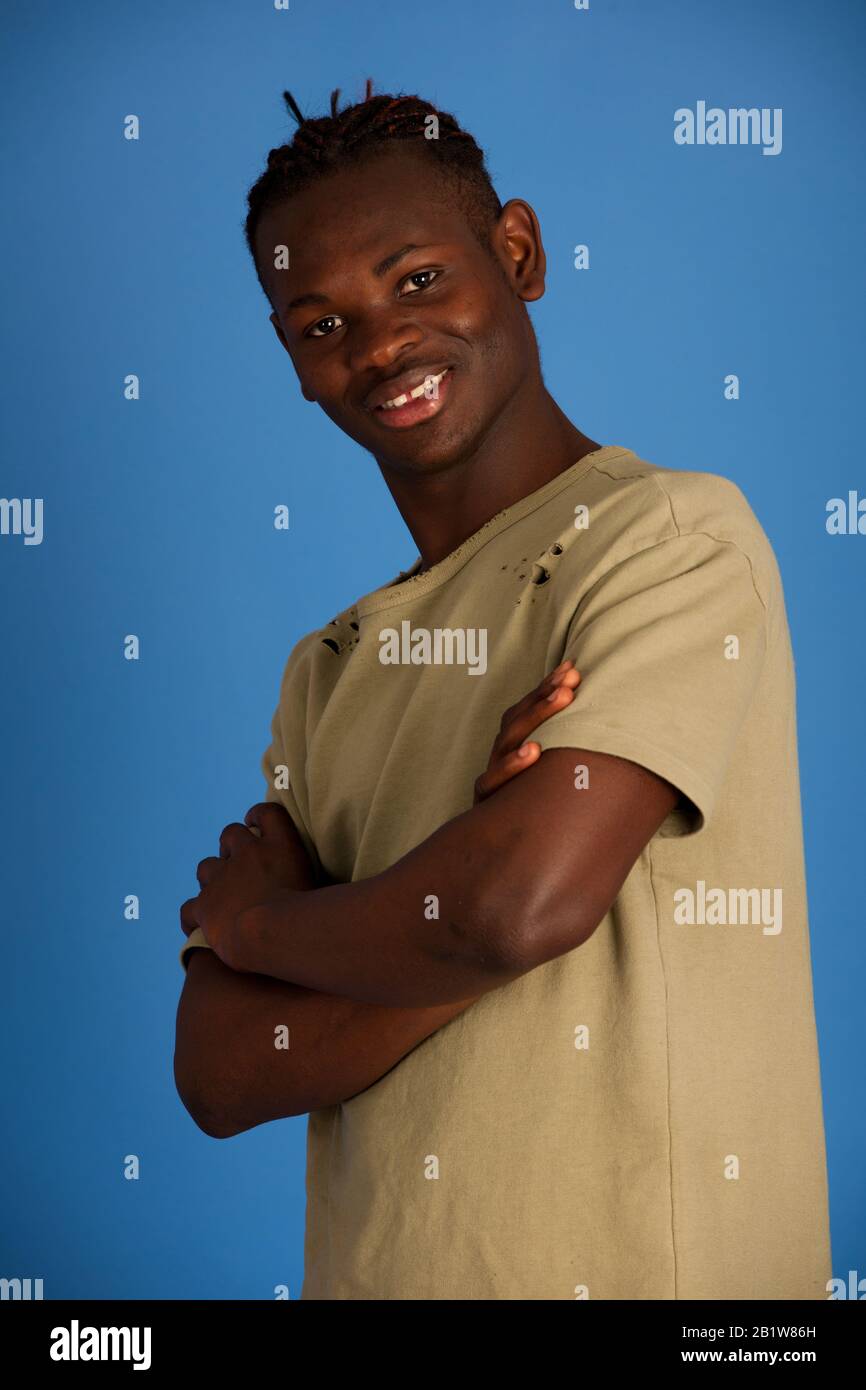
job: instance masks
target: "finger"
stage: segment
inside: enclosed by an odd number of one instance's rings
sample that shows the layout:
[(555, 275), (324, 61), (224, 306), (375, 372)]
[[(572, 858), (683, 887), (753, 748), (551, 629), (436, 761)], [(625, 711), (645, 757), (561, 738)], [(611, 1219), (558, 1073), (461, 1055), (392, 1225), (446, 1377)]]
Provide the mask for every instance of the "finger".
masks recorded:
[(196, 869), (196, 878), (202, 888), (211, 881), (222, 866), (222, 860), (214, 855), (201, 860)]
[(198, 925), (197, 914), (199, 900), (197, 896), (188, 900), (182, 904), (180, 911), (180, 925), (185, 935), (189, 936)]
[(233, 822), (224, 827), (219, 839), (220, 858), (225, 859), (230, 857), (240, 849), (244, 843), (249, 840), (250, 831), (247, 826), (239, 822)]
[(560, 665), (543, 678), (538, 685), (520, 700), (503, 712), (488, 761), (490, 767), (502, 753), (514, 751), (521, 741), (519, 736), (516, 741), (513, 735), (514, 728), (525, 728), (528, 732), (537, 725), (538, 720), (526, 724), (525, 719), (526, 715), (535, 710), (540, 699), (553, 692), (567, 676), (573, 680), (570, 669), (573, 664), (570, 659), (565, 659)]
[(262, 838), (269, 839), (280, 837), (284, 838), (294, 830), (294, 823), (284, 806), (278, 802), (261, 802), (251, 806), (244, 818), (244, 824)]
[(574, 661), (570, 658), (565, 658), (540, 684), (548, 687), (553, 683), (557, 683), (570, 671), (574, 670)]
[(500, 734), (492, 761), (516, 750), (537, 727), (554, 714), (570, 705), (581, 678), (577, 670), (568, 670), (551, 691), (543, 691), (524, 709), (512, 716)]
[(573, 666), (571, 659), (566, 659), (544, 677), (538, 685), (506, 712), (506, 716), (513, 716), (524, 711), (532, 706), (541, 695), (551, 692), (565, 677)]
[(565, 671), (561, 676), (556, 678), (556, 683), (552, 685), (545, 693), (545, 698), (550, 701), (553, 702), (558, 691), (564, 688), (569, 688), (574, 690), (579, 683), (581, 678), (580, 673), (574, 668)]
[(475, 781), (475, 802), (483, 800), (530, 765), (537, 761), (541, 751), (540, 744), (533, 742), (526, 742), (518, 749), (499, 758)]

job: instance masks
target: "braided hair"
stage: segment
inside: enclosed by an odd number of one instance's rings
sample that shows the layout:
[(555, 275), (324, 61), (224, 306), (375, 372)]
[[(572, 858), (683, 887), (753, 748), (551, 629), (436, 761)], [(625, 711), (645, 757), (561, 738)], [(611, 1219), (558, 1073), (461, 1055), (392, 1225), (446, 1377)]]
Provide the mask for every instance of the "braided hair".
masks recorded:
[[(331, 92), (330, 116), (305, 119), (291, 93), (284, 90), (283, 99), (298, 125), (292, 141), (269, 151), (266, 168), (249, 190), (245, 232), (247, 245), (261, 283), (255, 251), (255, 234), (263, 214), (327, 174), (345, 169), (363, 157), (395, 148), (395, 142), (411, 142), (430, 161), (431, 169), (448, 181), (449, 202), (462, 210), (476, 238), (491, 255), (490, 231), (502, 208), (485, 165), (483, 151), (449, 112), (439, 111), (416, 95), (372, 94), (372, 79), (367, 78), (365, 99), (338, 111), (340, 88)], [(428, 138), (426, 132), (432, 128), (431, 117), (438, 123), (438, 138)]]

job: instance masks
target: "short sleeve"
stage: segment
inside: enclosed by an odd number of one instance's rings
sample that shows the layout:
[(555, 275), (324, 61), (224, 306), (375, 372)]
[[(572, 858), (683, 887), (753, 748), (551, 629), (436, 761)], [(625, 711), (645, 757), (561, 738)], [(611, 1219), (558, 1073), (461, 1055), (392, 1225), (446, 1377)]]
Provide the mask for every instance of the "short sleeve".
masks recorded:
[(573, 703), (528, 735), (542, 747), (574, 747), (616, 755), (642, 765), (677, 787), (680, 800), (659, 830), (665, 836), (695, 834), (710, 820), (741, 728), (765, 663), (768, 636), (767, 612), (755, 586), (749, 556), (734, 543), (696, 532), (671, 537), (637, 552), (610, 568), (581, 599), (568, 628), (563, 657), (572, 658), (582, 677)]
[[(292, 783), (292, 774), (284, 744), (282, 711), (284, 706), (282, 697), (271, 721), (271, 740), (261, 759), (261, 768), (267, 785), (263, 800), (267, 802), (277, 802), (285, 807), (295, 826), (313, 865), (318, 879), (322, 872), (320, 862), (309, 830), (302, 815)], [(186, 940), (179, 953), (179, 958), (182, 968), (186, 971), (190, 952), (197, 948), (212, 949), (207, 942), (201, 929), (196, 927)]]
[(193, 931), (187, 938), (179, 954), (179, 960), (185, 972), (187, 970), (189, 954), (192, 950), (197, 948), (212, 949), (206, 941), (200, 927), (196, 927)]
[(301, 807), (301, 800), (296, 789), (305, 759), (305, 740), (303, 728), (294, 717), (296, 727), (286, 728), (286, 720), (289, 715), (296, 716), (300, 712), (293, 707), (284, 683), (281, 698), (271, 721), (271, 742), (261, 758), (261, 769), (266, 782), (265, 801), (282, 804), (291, 818), (318, 877), (321, 873), (321, 866), (312, 835)]

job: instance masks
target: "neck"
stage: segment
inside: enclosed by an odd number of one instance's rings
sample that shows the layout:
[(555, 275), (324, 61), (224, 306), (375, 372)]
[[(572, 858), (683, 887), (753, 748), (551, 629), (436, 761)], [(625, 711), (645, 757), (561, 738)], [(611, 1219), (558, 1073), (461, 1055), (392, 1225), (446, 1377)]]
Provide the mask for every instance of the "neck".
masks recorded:
[(469, 453), (430, 474), (398, 470), (381, 458), (377, 460), (386, 483), (420, 553), (423, 571), (438, 563), (499, 512), (517, 502), (601, 446), (582, 433), (565, 416), (539, 379), (528, 400), (521, 391)]

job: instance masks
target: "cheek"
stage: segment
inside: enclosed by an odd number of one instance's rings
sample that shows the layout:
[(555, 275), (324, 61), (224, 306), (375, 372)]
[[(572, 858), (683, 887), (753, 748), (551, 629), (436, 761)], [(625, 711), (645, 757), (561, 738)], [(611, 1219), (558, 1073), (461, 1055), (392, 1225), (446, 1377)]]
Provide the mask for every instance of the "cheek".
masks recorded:
[(515, 303), (512, 296), (499, 292), (499, 286), (494, 288), (488, 282), (474, 276), (463, 288), (459, 300), (452, 307), (450, 318), (452, 332), (466, 341), (476, 362), (483, 366), (489, 377), (490, 393), (495, 391), (497, 383), (511, 387), (515, 378), (521, 370), (519, 349), (519, 324), (514, 321)]
[(304, 369), (298, 372), (299, 380), (305, 395), (314, 400), (325, 408), (325, 403), (333, 400), (339, 409), (340, 393), (345, 389), (345, 374), (334, 364), (330, 366), (326, 360), (313, 364), (308, 363)]
[(488, 286), (476, 277), (470, 277), (461, 283), (459, 290), (444, 307), (443, 315), (452, 334), (464, 338), (471, 347), (482, 344), (495, 333), (501, 312), (495, 298), (491, 296)]

